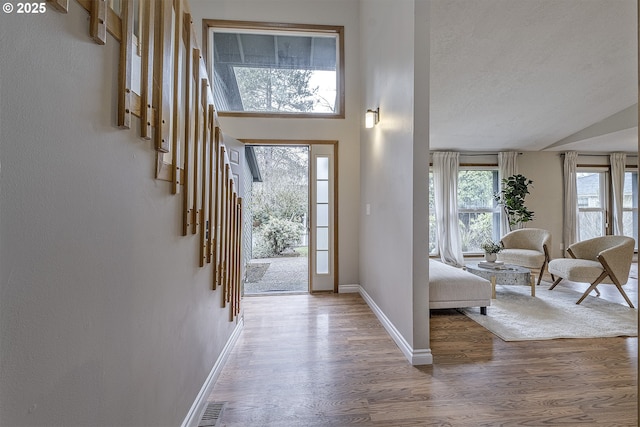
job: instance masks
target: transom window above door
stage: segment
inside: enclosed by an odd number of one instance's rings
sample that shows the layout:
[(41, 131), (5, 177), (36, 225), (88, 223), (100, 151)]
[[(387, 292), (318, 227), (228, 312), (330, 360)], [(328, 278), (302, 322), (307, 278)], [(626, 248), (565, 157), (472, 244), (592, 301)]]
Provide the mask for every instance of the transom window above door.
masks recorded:
[(343, 26), (330, 26), (248, 22), (240, 21), (203, 20), (207, 30), (207, 51), (209, 72), (214, 84), (214, 102), (220, 115), (275, 117), (315, 117), (344, 118), (344, 81)]

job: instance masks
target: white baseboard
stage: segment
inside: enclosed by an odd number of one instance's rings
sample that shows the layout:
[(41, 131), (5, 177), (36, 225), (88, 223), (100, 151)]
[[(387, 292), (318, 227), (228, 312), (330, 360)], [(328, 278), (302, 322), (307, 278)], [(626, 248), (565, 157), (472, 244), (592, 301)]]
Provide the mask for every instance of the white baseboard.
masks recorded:
[(426, 365), (433, 365), (433, 356), (430, 349), (413, 350), (412, 355), (410, 361), (413, 366)]
[(339, 293), (359, 293), (361, 288), (360, 285), (356, 284), (347, 284), (343, 285), (339, 285), (338, 292)]
[(197, 427), (200, 421), (202, 414), (206, 407), (208, 397), (211, 393), (217, 379), (220, 375), (226, 361), (232, 349), (237, 341), (244, 326), (244, 319), (242, 316), (239, 321), (228, 340), (201, 389), (196, 398), (182, 424), (181, 427)]
[(389, 334), (411, 364), (412, 365), (428, 365), (433, 364), (433, 357), (430, 349), (413, 349), (389, 319), (368, 294), (360, 285), (354, 285), (358, 287), (358, 291), (368, 305), (382, 324), (385, 329)]

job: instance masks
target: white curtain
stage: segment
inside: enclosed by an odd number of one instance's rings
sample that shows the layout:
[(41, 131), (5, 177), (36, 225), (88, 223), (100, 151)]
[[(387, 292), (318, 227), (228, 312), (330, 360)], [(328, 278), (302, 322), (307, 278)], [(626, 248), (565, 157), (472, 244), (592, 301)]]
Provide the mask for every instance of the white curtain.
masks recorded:
[(612, 153), (610, 156), (613, 203), (613, 213), (612, 217), (613, 221), (613, 234), (618, 235), (623, 235), (623, 196), (626, 159), (626, 154), (622, 153)]
[(442, 262), (456, 266), (464, 266), (464, 261), (459, 226), (457, 202), (457, 186), (459, 163), (459, 154), (455, 152), (434, 152), (432, 156), (433, 162), (433, 173), (435, 208), (439, 252)]
[[(516, 152), (499, 152), (498, 157), (498, 164), (499, 170), (498, 174), (499, 180), (499, 189), (503, 189), (502, 180), (518, 173), (517, 161), (518, 153)], [(500, 216), (500, 235), (502, 236), (506, 234), (510, 231), (509, 221), (507, 216), (503, 209), (501, 209)]]
[(577, 164), (578, 152), (566, 152), (564, 155), (564, 228), (563, 239), (565, 248), (574, 243), (578, 240), (579, 232), (578, 212), (577, 201)]

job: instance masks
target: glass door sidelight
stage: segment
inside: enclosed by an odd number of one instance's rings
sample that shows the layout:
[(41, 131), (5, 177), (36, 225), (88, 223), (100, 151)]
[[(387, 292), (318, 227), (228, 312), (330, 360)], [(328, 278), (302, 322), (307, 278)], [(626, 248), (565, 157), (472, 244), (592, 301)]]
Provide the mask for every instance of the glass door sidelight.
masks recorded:
[(312, 145), (310, 160), (310, 211), (311, 215), (310, 250), (310, 267), (311, 291), (334, 291), (335, 267), (335, 204), (334, 200), (335, 172), (334, 145)]

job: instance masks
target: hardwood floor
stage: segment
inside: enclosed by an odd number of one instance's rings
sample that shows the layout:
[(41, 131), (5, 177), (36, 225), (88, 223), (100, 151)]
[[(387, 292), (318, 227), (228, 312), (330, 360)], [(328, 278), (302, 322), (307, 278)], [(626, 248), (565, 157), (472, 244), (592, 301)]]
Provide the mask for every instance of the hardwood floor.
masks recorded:
[[(431, 319), (431, 348), (435, 361), (432, 366), (412, 367), (407, 361), (360, 296), (356, 294), (336, 295), (301, 295), (245, 298), (245, 327), (208, 400), (228, 402), (219, 425), (228, 427), (271, 426), (345, 426), (354, 424), (368, 426), (528, 426), (551, 425), (637, 426), (637, 382), (638, 338), (574, 339), (506, 343), (455, 310), (435, 311)], [(602, 287), (603, 297), (617, 301), (616, 288)], [(637, 304), (637, 280), (634, 289), (625, 287), (633, 301)]]

